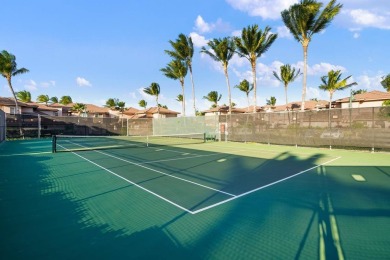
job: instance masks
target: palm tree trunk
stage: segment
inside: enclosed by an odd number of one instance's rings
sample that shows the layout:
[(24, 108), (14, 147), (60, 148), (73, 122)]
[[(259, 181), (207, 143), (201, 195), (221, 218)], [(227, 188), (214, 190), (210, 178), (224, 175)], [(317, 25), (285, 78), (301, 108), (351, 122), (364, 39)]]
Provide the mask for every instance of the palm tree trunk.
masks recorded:
[(182, 108), (183, 115), (184, 117), (186, 113), (185, 112), (185, 96), (184, 85), (182, 82), (182, 97), (183, 95)]
[(286, 108), (288, 106), (288, 102), (287, 93), (287, 86), (289, 85), (285, 84), (285, 92), (286, 104)]
[(15, 103), (15, 113), (16, 115), (19, 110), (18, 104), (17, 101), (16, 95), (14, 91), (12, 85), (10, 76), (9, 79), (7, 76), (7, 79), (8, 85), (13, 95)]
[(304, 55), (304, 72), (303, 81), (302, 98), (301, 111), (304, 111), (305, 107), (306, 88), (307, 82), (307, 56), (308, 42), (304, 41), (306, 42), (302, 43)]
[(157, 109), (158, 119), (160, 116), (160, 109), (158, 101), (158, 94), (156, 97)]
[(230, 84), (228, 74), (227, 65), (224, 65), (224, 71), (227, 85), (228, 89), (228, 93), (229, 109), (229, 114), (231, 114), (232, 106), (231, 97)]
[(253, 112), (256, 113), (257, 101), (256, 95), (257, 93), (256, 73), (256, 61), (253, 61), (251, 65), (252, 65), (253, 82), (254, 90), (254, 105)]
[(248, 106), (247, 111), (248, 113), (249, 111), (250, 104), (249, 97), (249, 93), (246, 93)]
[[(189, 67), (191, 80), (192, 85), (192, 89), (193, 103), (194, 114), (196, 117), (196, 111), (195, 96), (195, 90), (192, 71), (192, 66), (190, 63)], [(183, 102), (184, 100), (184, 94), (183, 96)]]

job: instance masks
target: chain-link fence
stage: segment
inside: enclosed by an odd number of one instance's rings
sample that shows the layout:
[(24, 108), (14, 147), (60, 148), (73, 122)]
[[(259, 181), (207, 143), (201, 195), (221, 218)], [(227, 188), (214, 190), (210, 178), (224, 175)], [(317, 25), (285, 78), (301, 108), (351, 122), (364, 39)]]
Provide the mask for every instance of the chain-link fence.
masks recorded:
[(4, 111), (0, 109), (0, 143), (4, 141), (6, 138), (6, 115)]
[(131, 135), (135, 136), (158, 135), (171, 135), (197, 133), (205, 133), (208, 140), (213, 140), (243, 142), (252, 142), (272, 144), (320, 147), (363, 147), (377, 149), (390, 149), (390, 107), (377, 107), (375, 108), (364, 108), (336, 109), (304, 112), (296, 111), (273, 113), (238, 114), (215, 116), (145, 119), (105, 118), (65, 117), (30, 115), (5, 115), (6, 122), (2, 124), (0, 119), (0, 135), (3, 128), (8, 139), (21, 138), (37, 138), (60, 134), (67, 135)]
[(222, 140), (242, 142), (253, 142), (274, 144), (304, 146), (323, 147), (366, 147), (375, 149), (378, 148), (390, 149), (390, 107), (373, 108), (335, 109), (328, 110), (299, 112), (295, 111), (276, 113), (237, 114), (221, 116), (219, 120)]

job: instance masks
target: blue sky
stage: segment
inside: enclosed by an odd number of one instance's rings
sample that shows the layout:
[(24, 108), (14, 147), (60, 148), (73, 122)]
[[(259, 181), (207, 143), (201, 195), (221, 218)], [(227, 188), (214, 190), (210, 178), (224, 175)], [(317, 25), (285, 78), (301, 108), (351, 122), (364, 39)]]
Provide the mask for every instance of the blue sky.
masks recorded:
[[(281, 64), (290, 64), (301, 69), (303, 62), (302, 45), (292, 38), (280, 18), (280, 12), (298, 0), (199, 0), (195, 1), (163, 0), (123, 1), (83, 0), (19, 0), (21, 1), (3, 1), (1, 19), (0, 49), (9, 51), (17, 57), (18, 67), (28, 68), (31, 72), (13, 78), (13, 84), (16, 91), (29, 90), (34, 100), (41, 94), (59, 97), (70, 94), (74, 102), (93, 103), (102, 106), (108, 98), (118, 98), (130, 106), (138, 108), (138, 100), (146, 99), (149, 107), (155, 105), (154, 98), (145, 95), (141, 90), (154, 82), (159, 83), (161, 88), (160, 103), (180, 112), (182, 107), (175, 99), (181, 92), (180, 83), (165, 77), (160, 71), (171, 60), (163, 51), (170, 48), (168, 40), (175, 40), (180, 33), (191, 36), (196, 47), (193, 60), (193, 68), (196, 96), (196, 105), (199, 110), (210, 108), (210, 103), (201, 97), (214, 89), (223, 95), (220, 104), (227, 103), (227, 87), (221, 66), (199, 52), (201, 47), (206, 45), (208, 40), (213, 38), (238, 35), (243, 28), (249, 25), (258, 24), (260, 28), (271, 27), (273, 32), (278, 34), (278, 38), (266, 54), (258, 59), (257, 78), (257, 105), (264, 105), (271, 96), (275, 96), (280, 106), (285, 99), (283, 86), (273, 77), (272, 71), (278, 71)], [(380, 83), (381, 77), (390, 73), (390, 54), (388, 46), (390, 39), (390, 6), (388, 0), (341, 0), (343, 7), (342, 11), (324, 32), (314, 36), (309, 46), (308, 90), (307, 99), (315, 98), (328, 100), (328, 93), (319, 90), (320, 78), (331, 69), (341, 69), (344, 76), (352, 75), (352, 80), (359, 84), (353, 89), (384, 90)], [(248, 61), (234, 56), (229, 67), (233, 101), (240, 107), (247, 106), (245, 94), (232, 87), (244, 79), (252, 79)], [(289, 85), (288, 94), (289, 101), (301, 100), (302, 78)], [(187, 115), (192, 113), (191, 81), (188, 75), (185, 82), (186, 91)], [(0, 82), (0, 96), (12, 96), (3, 78)], [(335, 94), (334, 99), (349, 96), (349, 89)]]

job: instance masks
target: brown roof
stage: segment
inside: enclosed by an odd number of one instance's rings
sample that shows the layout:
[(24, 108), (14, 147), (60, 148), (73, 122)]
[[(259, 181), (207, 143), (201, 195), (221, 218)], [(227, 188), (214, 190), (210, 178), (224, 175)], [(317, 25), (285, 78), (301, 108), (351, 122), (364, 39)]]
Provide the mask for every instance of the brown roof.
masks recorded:
[(107, 113), (108, 115), (109, 111), (109, 108), (104, 107), (100, 107), (92, 104), (85, 104), (86, 108), (86, 111), (89, 113)]
[[(203, 113), (218, 112), (227, 112), (225, 113), (229, 112), (229, 106), (218, 106), (214, 108), (212, 108), (208, 110), (203, 111)], [(239, 113), (243, 113), (247, 112), (247, 108), (237, 108), (233, 107), (232, 110), (232, 112)]]
[(48, 106), (61, 108), (64, 107), (70, 108), (75, 104), (73, 103), (72, 103), (65, 105), (58, 103), (53, 103)]
[[(367, 93), (358, 94), (354, 95), (354, 97), (353, 101), (373, 101), (390, 100), (390, 94), (389, 92), (385, 92), (374, 90), (376, 91), (365, 92)], [(343, 103), (348, 103), (350, 98), (351, 97), (344, 97), (346, 98), (339, 99), (334, 102)]]
[(44, 104), (34, 103), (35, 104), (39, 107), (36, 108), (41, 111), (58, 111), (59, 108), (56, 108), (50, 107)]
[[(15, 105), (15, 101), (14, 98), (4, 97), (0, 97), (0, 105), (10, 106), (14, 106)], [(36, 107), (38, 106), (34, 103), (24, 103), (26, 102), (17, 101), (18, 106), (25, 107)]]
[[(326, 108), (329, 104), (329, 102), (324, 100), (320, 100), (316, 101), (312, 100), (308, 100), (306, 101), (305, 102), (305, 110), (312, 110)], [(298, 101), (296, 102), (291, 102), (287, 104), (288, 108), (294, 110), (299, 110), (301, 107), (302, 102), (298, 102)], [(284, 104), (283, 106), (285, 106)]]
[[(157, 114), (158, 112), (158, 108), (156, 107), (152, 107), (144, 110), (140, 110), (135, 114)], [(159, 113), (162, 114), (179, 114), (181, 113), (177, 112), (161, 107), (159, 109)]]
[(135, 115), (136, 113), (140, 111), (140, 110), (137, 109), (132, 107), (130, 107), (126, 109), (123, 113), (123, 114), (131, 116), (131, 115)]

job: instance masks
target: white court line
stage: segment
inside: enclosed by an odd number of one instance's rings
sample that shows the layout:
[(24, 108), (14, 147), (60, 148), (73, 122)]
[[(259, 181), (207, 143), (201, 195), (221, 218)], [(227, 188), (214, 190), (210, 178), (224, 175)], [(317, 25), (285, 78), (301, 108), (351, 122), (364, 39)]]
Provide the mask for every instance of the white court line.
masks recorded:
[(82, 156), (60, 145), (59, 146), (69, 151), (79, 157), (85, 160), (102, 169), (110, 173), (135, 186), (149, 193), (154, 195), (159, 198), (179, 208), (191, 214), (195, 214), (192, 211), (185, 208), (163, 197), (154, 192), (151, 191), (123, 177), (104, 167)]
[[(200, 186), (204, 188), (212, 190), (228, 195), (232, 197), (236, 196), (236, 195), (229, 193), (204, 185), (198, 183), (182, 178), (154, 169), (147, 167), (138, 163), (135, 163), (125, 159), (120, 158), (110, 154), (102, 152), (103, 151), (94, 150), (94, 152), (100, 153), (107, 156), (126, 162), (130, 164), (138, 166), (145, 169), (159, 173), (172, 178), (178, 179), (182, 181), (190, 183), (195, 185)], [(83, 147), (85, 147), (85, 146), (75, 143), (69, 141), (69, 143)]]
[(236, 196), (223, 201), (217, 203), (200, 209), (192, 212), (194, 213), (192, 214), (196, 214), (201, 212), (215, 207), (225, 203), (233, 200), (247, 195), (257, 191), (273, 185), (284, 181), (291, 178), (295, 177), (301, 174), (314, 169), (332, 162), (336, 160), (341, 158), (342, 157), (338, 157), (331, 160), (321, 164), (317, 165), (305, 170), (299, 172), (295, 174), (279, 180), (269, 184), (259, 187), (244, 193), (237, 195)]

